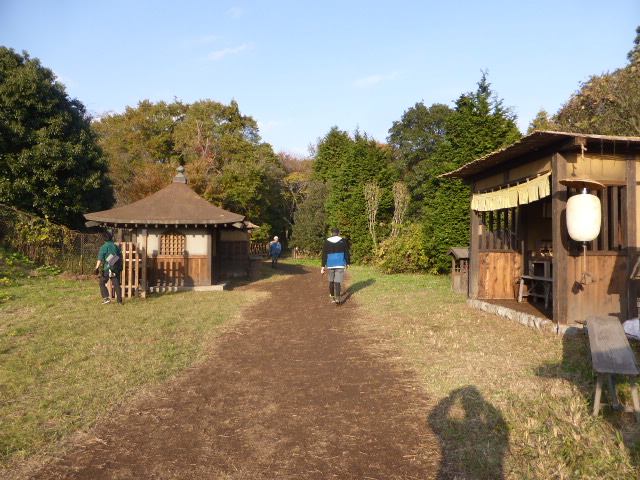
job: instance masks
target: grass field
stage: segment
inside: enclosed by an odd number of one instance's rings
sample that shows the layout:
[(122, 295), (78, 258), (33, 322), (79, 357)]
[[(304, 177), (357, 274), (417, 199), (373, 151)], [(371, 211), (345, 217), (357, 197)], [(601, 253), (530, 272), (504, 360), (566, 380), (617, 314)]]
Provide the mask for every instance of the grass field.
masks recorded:
[[(614, 412), (607, 409), (596, 418), (591, 415), (594, 386), (587, 336), (562, 337), (467, 307), (464, 296), (451, 292), (450, 278), (418, 275), (381, 275), (370, 268), (351, 268), (352, 284), (356, 289), (359, 302), (368, 313), (364, 328), (376, 329), (377, 335), (385, 336), (409, 358), (436, 406), (428, 422), (439, 437), (447, 460), (463, 478), (494, 478), (501, 469), (506, 479), (640, 479), (640, 429), (633, 414)], [(621, 380), (622, 402), (630, 403), (630, 387)]]
[[(58, 276), (24, 276), (30, 269), (29, 263), (0, 251), (0, 380), (0, 466), (22, 461), (34, 455), (53, 452), (60, 441), (79, 431), (87, 430), (111, 409), (147, 388), (177, 373), (201, 359), (210, 343), (223, 326), (237, 320), (240, 306), (256, 300), (256, 294), (233, 292), (187, 292), (178, 294), (152, 295), (147, 300), (135, 299), (125, 301), (124, 305), (110, 304), (102, 306), (96, 278), (86, 281), (66, 280)], [(223, 295), (225, 301), (215, 301)]]
[[(368, 267), (352, 267), (347, 282), (364, 315), (354, 322), (400, 352), (415, 371), (435, 407), (427, 420), (441, 442), (444, 457), (461, 478), (495, 478), (498, 471), (510, 479), (588, 479), (640, 479), (640, 429), (632, 415), (605, 410), (597, 419), (590, 414), (594, 388), (586, 336), (561, 337), (466, 307), (464, 296), (452, 293), (448, 277), (413, 275), (383, 275)], [(122, 305), (101, 305), (96, 280), (81, 282), (35, 272), (30, 263), (0, 251), (0, 463), (6, 468), (37, 456), (51, 454), (76, 431), (86, 431), (117, 406), (202, 359), (220, 331), (239, 319), (241, 305), (259, 300), (258, 294), (239, 291), (154, 295), (145, 300), (131, 300)], [(277, 281), (279, 275), (266, 268), (264, 282)], [(629, 402), (629, 385), (622, 385), (621, 401)], [(214, 300), (217, 295), (224, 296), (224, 302)]]

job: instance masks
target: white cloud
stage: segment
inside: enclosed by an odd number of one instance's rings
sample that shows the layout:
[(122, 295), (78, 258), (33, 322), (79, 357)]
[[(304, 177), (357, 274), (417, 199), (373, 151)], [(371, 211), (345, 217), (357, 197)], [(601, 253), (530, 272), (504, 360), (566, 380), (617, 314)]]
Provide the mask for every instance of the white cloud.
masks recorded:
[(230, 48), (226, 48), (221, 50), (219, 50), (212, 52), (208, 55), (208, 59), (214, 61), (218, 61), (225, 57), (229, 55), (237, 54), (253, 49), (253, 44), (244, 44), (239, 46)]
[(231, 18), (236, 19), (240, 18), (244, 13), (244, 9), (243, 9), (240, 7), (232, 7), (229, 11)]
[(258, 123), (258, 127), (261, 133), (264, 133), (279, 127), (289, 122), (272, 120), (270, 121), (265, 121), (267, 122), (260, 121), (256, 122)]
[(359, 88), (364, 88), (378, 84), (382, 82), (389, 81), (396, 79), (400, 75), (399, 72), (394, 72), (389, 74), (378, 74), (358, 79), (353, 82), (354, 85)]
[(63, 84), (65, 87), (69, 87), (73, 88), (78, 87), (78, 84), (75, 82), (69, 77), (68, 77), (61, 75), (54, 71), (53, 73), (54, 73), (57, 82)]

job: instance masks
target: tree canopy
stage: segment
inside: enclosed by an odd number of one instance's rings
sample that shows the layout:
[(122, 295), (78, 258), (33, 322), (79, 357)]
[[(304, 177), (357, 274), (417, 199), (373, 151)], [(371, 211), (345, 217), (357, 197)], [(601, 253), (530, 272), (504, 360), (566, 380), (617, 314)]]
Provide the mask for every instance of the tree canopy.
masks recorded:
[(634, 46), (628, 54), (629, 63), (624, 67), (611, 72), (590, 77), (581, 87), (561, 108), (553, 118), (554, 125), (557, 129), (571, 132), (610, 135), (640, 136), (640, 26), (636, 31)]
[(110, 169), (115, 185), (117, 201), (121, 204), (127, 204), (151, 194), (168, 183), (179, 164), (184, 164), (190, 186), (207, 200), (226, 209), (245, 215), (255, 223), (268, 225), (278, 233), (285, 232), (291, 213), (286, 204), (283, 192), (283, 181), (286, 175), (282, 162), (275, 154), (269, 144), (261, 142), (257, 124), (253, 117), (242, 115), (237, 102), (233, 101), (228, 105), (210, 100), (201, 100), (189, 105), (179, 101), (154, 103), (147, 100), (138, 103), (136, 108), (128, 107), (123, 114), (104, 115), (94, 126), (100, 137), (100, 142), (110, 159)]
[(371, 258), (373, 253), (373, 243), (368, 224), (364, 188), (367, 183), (376, 184), (382, 189), (377, 226), (381, 234), (389, 233), (393, 209), (393, 196), (391, 192), (393, 183), (397, 178), (397, 173), (393, 166), (391, 150), (360, 132), (355, 132), (354, 137), (334, 126), (318, 145), (316, 157), (313, 166), (315, 179), (327, 183), (330, 188), (325, 205), (328, 223), (332, 227), (338, 227), (342, 234), (351, 242), (351, 253), (355, 261)]
[(106, 158), (97, 143), (95, 133), (91, 130), (90, 119), (80, 101), (69, 98), (64, 87), (51, 70), (42, 66), (39, 60), (30, 58), (27, 52), (19, 54), (12, 49), (0, 47), (0, 202), (71, 227), (80, 227), (83, 223), (83, 213), (109, 208), (113, 203), (113, 192), (107, 175), (108, 171)]
[(419, 215), (421, 211), (421, 206), (428, 193), (425, 189), (437, 168), (433, 161), (433, 155), (439, 144), (445, 140), (445, 125), (452, 112), (451, 108), (443, 104), (434, 104), (429, 107), (420, 102), (404, 112), (400, 121), (394, 121), (389, 131), (388, 141), (394, 150), (394, 165), (399, 171), (411, 194), (411, 201), (410, 214)]

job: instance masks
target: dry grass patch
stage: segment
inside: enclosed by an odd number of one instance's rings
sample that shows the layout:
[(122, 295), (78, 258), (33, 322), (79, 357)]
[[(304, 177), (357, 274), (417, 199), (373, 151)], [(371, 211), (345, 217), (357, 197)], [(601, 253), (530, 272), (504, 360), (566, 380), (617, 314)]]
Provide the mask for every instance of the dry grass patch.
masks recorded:
[[(520, 325), (510, 320), (467, 307), (464, 296), (451, 292), (449, 278), (417, 275), (381, 275), (368, 268), (352, 268), (351, 275), (356, 297), (367, 312), (366, 328), (372, 328), (391, 339), (410, 361), (420, 376), (426, 391), (433, 396), (434, 408), (428, 422), (439, 436), (443, 451), (443, 473), (453, 478), (498, 478), (521, 479), (571, 478), (636, 479), (640, 477), (640, 429), (633, 415), (607, 411), (598, 417), (591, 416), (594, 383), (586, 336), (564, 337)], [(630, 402), (629, 388), (622, 383), (622, 401)]]

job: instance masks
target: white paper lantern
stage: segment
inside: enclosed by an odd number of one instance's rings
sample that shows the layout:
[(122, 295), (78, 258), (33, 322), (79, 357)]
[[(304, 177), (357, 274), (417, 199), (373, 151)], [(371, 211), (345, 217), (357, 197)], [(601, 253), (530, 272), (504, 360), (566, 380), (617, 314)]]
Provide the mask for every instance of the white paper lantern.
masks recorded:
[(576, 241), (583, 242), (593, 241), (600, 234), (601, 218), (601, 205), (598, 197), (591, 194), (584, 193), (569, 197), (566, 208), (566, 217), (568, 232), (571, 238)]

